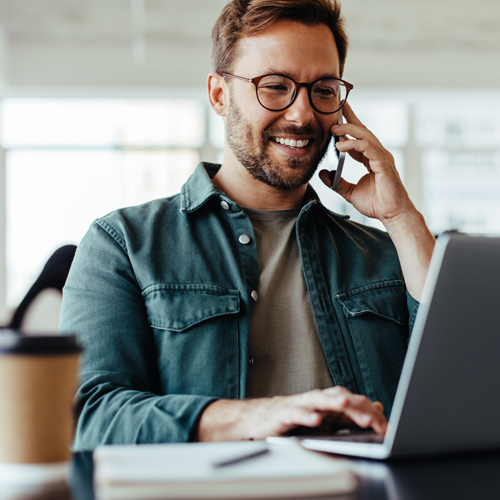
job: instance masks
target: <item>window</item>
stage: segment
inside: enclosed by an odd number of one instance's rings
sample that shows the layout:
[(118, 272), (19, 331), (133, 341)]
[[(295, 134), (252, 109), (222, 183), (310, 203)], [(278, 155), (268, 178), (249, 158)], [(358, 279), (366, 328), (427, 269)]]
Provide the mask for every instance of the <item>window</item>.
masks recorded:
[(199, 150), (204, 140), (204, 104), (196, 100), (47, 99), (5, 99), (2, 108), (2, 144), (6, 148), (7, 234), (7, 301), (10, 308), (17, 305), (36, 278), (50, 255), (60, 246), (71, 243), (78, 244), (93, 220), (117, 208), (140, 203), (179, 192), (182, 185), (194, 170), (199, 160)]
[[(209, 109), (205, 98), (182, 99), (21, 99), (3, 99), (1, 111), (1, 144), (6, 149), (7, 235), (7, 286), (9, 307), (17, 305), (53, 251), (65, 244), (78, 243), (94, 219), (118, 208), (177, 193), (200, 159), (211, 161), (222, 161), (224, 142), (223, 120)], [(389, 98), (373, 92), (351, 96), (350, 104), (361, 120), (393, 155), (401, 177), (425, 216), (431, 231), (436, 234), (449, 229), (478, 233), (500, 233), (500, 98), (499, 94), (480, 95), (474, 102), (474, 110), (463, 108), (470, 96), (467, 92), (450, 94), (400, 92)], [(351, 215), (353, 220), (383, 228), (379, 222), (362, 216), (338, 195), (324, 186), (316, 174), (311, 182), (324, 204), (335, 212)], [(349, 182), (357, 182), (367, 170), (348, 156), (343, 175)], [(336, 155), (330, 148), (321, 168), (336, 168)], [(208, 130), (204, 125), (208, 111)]]
[(500, 131), (500, 99), (479, 100), (469, 104), (474, 109), (469, 109), (463, 104), (471, 101), (464, 98), (439, 99), (417, 105), (417, 139), (422, 150), (422, 180), (426, 219), (432, 231), (436, 234), (449, 229), (475, 233), (500, 233)]

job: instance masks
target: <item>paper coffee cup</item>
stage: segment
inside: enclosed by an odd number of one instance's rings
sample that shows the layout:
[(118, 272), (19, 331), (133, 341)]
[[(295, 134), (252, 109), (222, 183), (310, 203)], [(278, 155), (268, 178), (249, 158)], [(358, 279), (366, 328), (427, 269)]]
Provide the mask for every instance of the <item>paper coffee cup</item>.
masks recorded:
[(33, 337), (23, 336), (15, 331), (0, 331), (0, 463), (21, 464), (54, 464), (68, 461), (70, 454), (70, 446), (74, 429), (73, 408), (73, 400), (76, 388), (78, 365), (78, 360), (81, 349), (77, 344), (74, 336), (39, 336)]

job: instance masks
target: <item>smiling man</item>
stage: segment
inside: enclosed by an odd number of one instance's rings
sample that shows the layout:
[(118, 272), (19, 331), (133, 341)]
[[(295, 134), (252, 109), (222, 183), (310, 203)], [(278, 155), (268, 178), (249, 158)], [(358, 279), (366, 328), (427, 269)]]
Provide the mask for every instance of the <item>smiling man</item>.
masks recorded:
[[(345, 100), (352, 85), (342, 80), (348, 42), (336, 0), (233, 0), (225, 7), (213, 30), (214, 71), (208, 77), (208, 96), (214, 111), (225, 119), (226, 137), (223, 166), (201, 163), (178, 195), (117, 211), (95, 221), (79, 247), (64, 293), (61, 332), (76, 332), (85, 348), (78, 399), (78, 421), (75, 450), (89, 450), (102, 443), (125, 443), (257, 439), (313, 429), (326, 433), (357, 425), (384, 434), (434, 241), (401, 183), (391, 155), (360, 122)], [(366, 166), (367, 173), (355, 186), (342, 179), (338, 193), (362, 213), (381, 220), (388, 232), (360, 225), (325, 209), (308, 183), (325, 154), (332, 134), (347, 137), (338, 147)], [(341, 107), (348, 123), (335, 126)], [(321, 171), (321, 179), (330, 186), (329, 172)]]

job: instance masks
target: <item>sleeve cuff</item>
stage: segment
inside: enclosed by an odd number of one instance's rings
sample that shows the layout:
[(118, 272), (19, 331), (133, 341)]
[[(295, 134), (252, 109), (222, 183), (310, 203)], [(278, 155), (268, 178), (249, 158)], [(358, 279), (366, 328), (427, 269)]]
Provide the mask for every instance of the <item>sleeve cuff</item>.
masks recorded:
[[(152, 409), (147, 422), (143, 422), (138, 435), (138, 442), (143, 443), (188, 442), (192, 433), (193, 429), (197, 424), (205, 408), (218, 399), (213, 397), (193, 395), (170, 395), (158, 398)], [(162, 422), (161, 426), (152, 423), (157, 419), (153, 416), (157, 412), (158, 422)], [(171, 418), (164, 418), (168, 416)]]
[(409, 315), (409, 339), (414, 326), (416, 316), (420, 303), (412, 297), (408, 291), (406, 292), (407, 296), (407, 304)]

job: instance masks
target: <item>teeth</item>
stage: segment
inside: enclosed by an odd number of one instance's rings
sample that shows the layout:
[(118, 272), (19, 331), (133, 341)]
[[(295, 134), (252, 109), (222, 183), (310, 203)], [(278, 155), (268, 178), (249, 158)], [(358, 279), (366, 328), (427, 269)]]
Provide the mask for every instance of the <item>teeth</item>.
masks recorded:
[(285, 145), (287, 145), (291, 147), (298, 148), (306, 147), (309, 143), (310, 142), (307, 138), (307, 140), (293, 140), (280, 138), (276, 137), (274, 140), (278, 143)]

